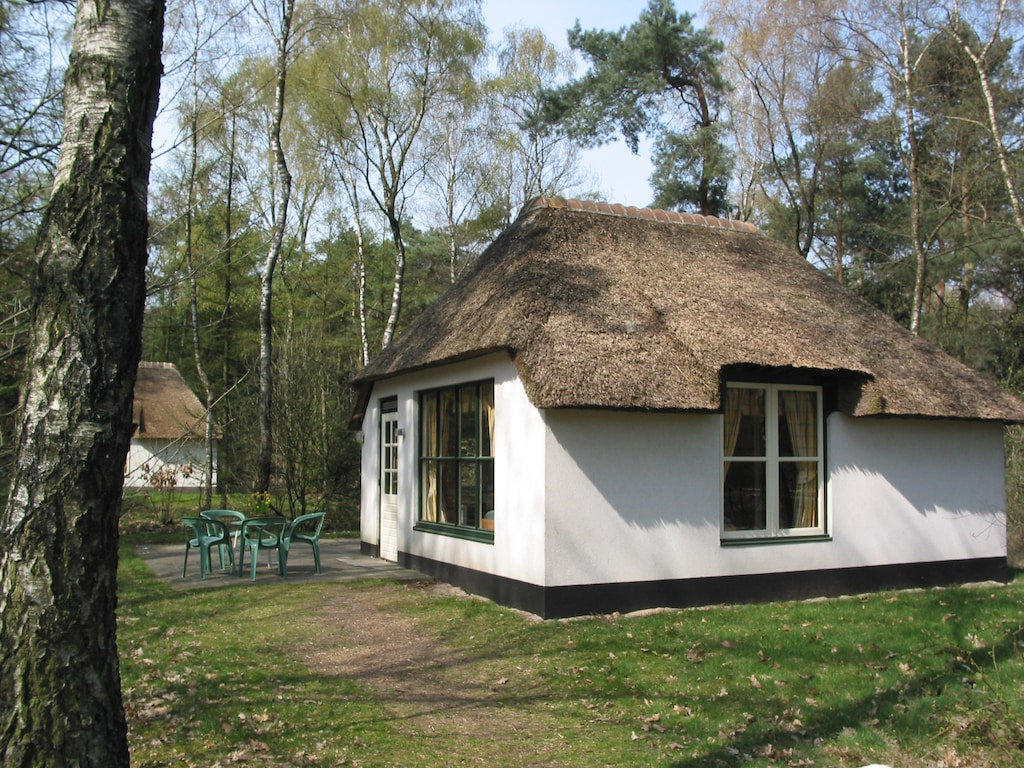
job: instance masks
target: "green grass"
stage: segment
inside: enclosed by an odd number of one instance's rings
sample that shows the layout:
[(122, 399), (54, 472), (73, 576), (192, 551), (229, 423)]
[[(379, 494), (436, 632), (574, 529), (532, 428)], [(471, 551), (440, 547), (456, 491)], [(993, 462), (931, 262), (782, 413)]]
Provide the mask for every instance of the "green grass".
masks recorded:
[[(318, 765), (387, 766), (509, 765), (591, 766), (860, 766), (875, 762), (898, 766), (1024, 766), (1024, 578), (1007, 585), (876, 594), (848, 599), (667, 611), (643, 616), (538, 622), (484, 601), (437, 596), (425, 590), (391, 584), (279, 584), (178, 592), (157, 581), (126, 544), (122, 551), (119, 644), (134, 766)], [(446, 649), (445, 677), (457, 697), (481, 679), (495, 681), (490, 692), (454, 715), (456, 726), (435, 729), (415, 720), (428, 717), (354, 675), (313, 673), (302, 662), (307, 650), (345, 635), (344, 619), (326, 633), (318, 612), (326, 601), (351, 601), (368, 591)]]

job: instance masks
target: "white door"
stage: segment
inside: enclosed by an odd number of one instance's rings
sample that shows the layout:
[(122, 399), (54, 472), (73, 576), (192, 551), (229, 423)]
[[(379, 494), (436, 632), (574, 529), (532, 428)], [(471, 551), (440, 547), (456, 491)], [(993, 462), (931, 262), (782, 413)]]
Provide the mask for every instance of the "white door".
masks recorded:
[(381, 475), (380, 479), (379, 554), (382, 559), (394, 562), (398, 560), (398, 424), (397, 411), (382, 412), (381, 421), (381, 455), (380, 459)]

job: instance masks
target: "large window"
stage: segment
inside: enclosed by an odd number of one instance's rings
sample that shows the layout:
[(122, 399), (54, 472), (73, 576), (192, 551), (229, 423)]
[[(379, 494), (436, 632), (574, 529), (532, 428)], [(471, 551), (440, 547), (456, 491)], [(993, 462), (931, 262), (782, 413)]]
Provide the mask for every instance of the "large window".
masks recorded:
[(761, 384), (729, 384), (725, 391), (723, 427), (723, 539), (743, 539), (821, 534), (825, 532), (824, 522), (823, 449), (821, 388), (808, 386)]
[(494, 516), (494, 468), (493, 449), (494, 427), (494, 386), (492, 380), (445, 388), (422, 393), (420, 398), (421, 428), (420, 434), (421, 500), (419, 523), (428, 527), (450, 527), (449, 531), (473, 534), (479, 531), (484, 538), (492, 536)]

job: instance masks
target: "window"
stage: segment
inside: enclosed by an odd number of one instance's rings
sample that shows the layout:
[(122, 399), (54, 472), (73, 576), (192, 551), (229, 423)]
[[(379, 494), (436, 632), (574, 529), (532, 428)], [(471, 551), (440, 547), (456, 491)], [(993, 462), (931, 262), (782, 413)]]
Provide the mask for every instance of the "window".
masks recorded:
[(469, 534), (480, 532), (482, 538), (493, 538), (494, 498), (494, 470), (493, 447), (494, 425), (494, 389), (493, 380), (462, 385), (421, 393), (421, 442), (420, 449), (421, 487), (420, 524), (424, 529)]
[(764, 384), (729, 384), (725, 392), (723, 427), (723, 539), (741, 539), (821, 534), (825, 532), (823, 520), (822, 393), (820, 387)]
[(387, 496), (398, 496), (398, 436), (397, 399), (390, 399), (381, 402), (382, 419), (381, 424), (381, 479), (382, 493)]

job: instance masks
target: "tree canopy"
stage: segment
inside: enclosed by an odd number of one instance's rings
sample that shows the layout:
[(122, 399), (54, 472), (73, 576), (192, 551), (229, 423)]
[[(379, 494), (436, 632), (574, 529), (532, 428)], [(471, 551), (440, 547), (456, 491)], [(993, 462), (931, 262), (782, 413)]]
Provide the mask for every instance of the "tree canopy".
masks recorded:
[(568, 33), (570, 48), (581, 53), (590, 66), (581, 77), (545, 92), (543, 101), (530, 120), (535, 130), (558, 130), (585, 144), (602, 144), (620, 134), (634, 153), (638, 152), (641, 137), (648, 137), (655, 141), (653, 157), (655, 168), (651, 181), (656, 193), (655, 205), (665, 208), (694, 207), (703, 214), (725, 213), (730, 154), (724, 145), (719, 116), (728, 89), (718, 67), (723, 45), (705, 30), (693, 28), (693, 14), (677, 12), (672, 0), (651, 0), (635, 24), (617, 31), (583, 30), (579, 21)]

